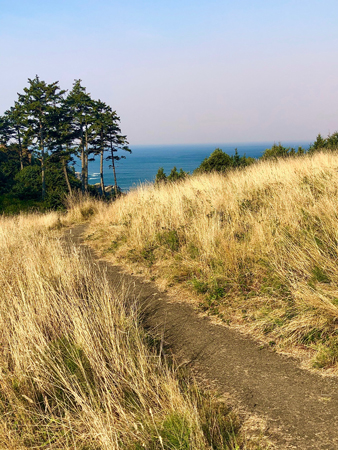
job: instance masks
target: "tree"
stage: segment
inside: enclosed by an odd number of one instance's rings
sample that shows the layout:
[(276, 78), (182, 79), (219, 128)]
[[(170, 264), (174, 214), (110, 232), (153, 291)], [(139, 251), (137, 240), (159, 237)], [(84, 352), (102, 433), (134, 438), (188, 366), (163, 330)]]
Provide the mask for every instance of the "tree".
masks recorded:
[(93, 102), (93, 120), (91, 129), (92, 133), (92, 138), (90, 142), (94, 152), (96, 155), (100, 154), (100, 180), (101, 192), (102, 196), (105, 196), (105, 190), (103, 173), (103, 169), (104, 153), (107, 148), (109, 144), (107, 137), (107, 130), (109, 126), (109, 113), (110, 109), (105, 103), (100, 100)]
[(336, 132), (331, 135), (329, 135), (326, 140), (326, 147), (331, 150), (337, 150), (338, 148), (338, 132)]
[(28, 149), (31, 143), (31, 140), (28, 131), (28, 124), (27, 120), (25, 116), (25, 111), (23, 106), (20, 102), (15, 102), (15, 106), (6, 111), (5, 114), (8, 122), (10, 134), (10, 141), (16, 143), (18, 151), (20, 162), (20, 169), (23, 170), (24, 166), (24, 160), (28, 158), (31, 162), (31, 155)]
[(168, 177), (164, 171), (163, 167), (160, 167), (157, 172), (155, 180), (155, 184), (159, 185), (160, 184), (170, 182), (176, 182), (185, 179), (189, 173), (184, 171), (181, 167), (179, 173), (175, 165), (171, 170), (171, 171)]
[(105, 152), (111, 152), (107, 159), (111, 159), (114, 172), (115, 192), (119, 192), (116, 179), (115, 162), (124, 157), (116, 154), (118, 150), (130, 151), (126, 137), (122, 135), (119, 125), (120, 119), (112, 108), (100, 101), (94, 102), (81, 84), (81, 80), (75, 80), (72, 91), (64, 99), (65, 90), (61, 90), (57, 82), (48, 84), (37, 76), (33, 79), (28, 79), (28, 83), (13, 106), (0, 117), (0, 192), (10, 196), (38, 200), (39, 173), (41, 176), (41, 185), (43, 205), (60, 206), (65, 191), (72, 192), (72, 187), (80, 185), (78, 181), (67, 165), (73, 161), (73, 154), (81, 154), (82, 168), (81, 186), (84, 193), (88, 187), (88, 157), (93, 151), (101, 155), (101, 187), (104, 194), (103, 163)]
[(275, 144), (269, 149), (266, 149), (263, 154), (261, 158), (264, 160), (269, 159), (273, 159), (284, 158), (294, 156), (300, 156), (304, 154), (305, 153), (305, 149), (299, 146), (297, 152), (295, 148), (285, 147), (281, 145), (281, 143), (277, 144), (279, 145)]
[(164, 168), (162, 167), (160, 167), (157, 172), (155, 180), (155, 184), (159, 184), (166, 183), (167, 181), (167, 177), (164, 171)]
[(126, 158), (124, 155), (120, 156), (115, 154), (118, 150), (122, 150), (131, 153), (131, 151), (126, 144), (128, 144), (126, 136), (120, 135), (121, 131), (118, 123), (120, 119), (110, 106), (99, 100), (100, 101), (94, 102), (94, 112), (92, 125), (90, 129), (92, 138), (90, 142), (95, 154), (100, 154), (100, 180), (102, 195), (105, 195), (103, 172), (104, 151), (110, 150), (110, 155), (105, 159), (113, 161), (110, 167), (114, 168), (113, 169), (115, 194), (117, 195), (119, 191), (117, 180), (115, 165), (115, 161)]
[(119, 155), (115, 154), (120, 150), (127, 152), (130, 154), (132, 153), (128, 146), (127, 136), (120, 134), (121, 130), (119, 124), (121, 118), (117, 116), (116, 111), (112, 111), (111, 107), (108, 107), (106, 114), (106, 125), (107, 123), (106, 134), (107, 140), (109, 144), (111, 154), (107, 158), (107, 160), (111, 160), (112, 162), (111, 166), (113, 170), (114, 179), (115, 193), (117, 195), (119, 191), (117, 183), (116, 170), (115, 166), (115, 162), (127, 157), (123, 155)]
[(188, 174), (186, 171), (185, 173), (181, 167), (179, 172), (178, 172), (176, 167), (174, 166), (169, 175), (167, 178), (167, 181), (171, 182), (175, 182), (181, 180), (183, 180)]
[(6, 145), (1, 145), (0, 148), (0, 194), (10, 192), (14, 184), (14, 179), (16, 175), (20, 170), (20, 162), (18, 153), (16, 148), (16, 144), (10, 144)]
[(209, 157), (204, 159), (199, 167), (195, 171), (195, 173), (206, 173), (215, 171), (218, 172), (224, 172), (229, 169), (232, 165), (232, 159), (229, 155), (218, 148), (216, 148)]
[(48, 129), (48, 147), (51, 153), (51, 162), (60, 162), (68, 189), (69, 193), (72, 194), (72, 190), (68, 175), (67, 168), (68, 162), (73, 160), (72, 155), (73, 151), (72, 144), (77, 135), (72, 118), (69, 106), (65, 101), (62, 104), (54, 106), (50, 111), (48, 119), (49, 128)]
[(322, 139), (324, 138), (320, 135), (322, 134), (318, 134), (316, 139), (314, 143), (310, 146), (310, 153), (312, 153), (315, 151), (319, 151), (317, 150), (324, 149), (326, 146), (326, 139)]
[(89, 144), (90, 137), (89, 134), (89, 128), (93, 120), (93, 111), (94, 103), (89, 94), (86, 93), (86, 88), (81, 85), (81, 80), (79, 79), (74, 81), (73, 88), (68, 95), (66, 101), (71, 110), (76, 128), (77, 136), (80, 142), (81, 166), (81, 172), (82, 192), (86, 192), (88, 189), (88, 166)]
[(46, 194), (45, 173), (45, 159), (46, 155), (45, 150), (45, 142), (48, 129), (48, 117), (51, 109), (61, 103), (63, 99), (63, 95), (66, 91), (62, 91), (58, 85), (58, 81), (47, 85), (45, 81), (41, 81), (37, 75), (34, 79), (28, 79), (29, 86), (24, 89), (24, 94), (19, 94), (19, 102), (24, 112), (27, 121), (28, 129), (28, 133), (32, 138), (32, 142), (39, 150), (41, 166), (42, 188), (42, 199), (44, 199)]

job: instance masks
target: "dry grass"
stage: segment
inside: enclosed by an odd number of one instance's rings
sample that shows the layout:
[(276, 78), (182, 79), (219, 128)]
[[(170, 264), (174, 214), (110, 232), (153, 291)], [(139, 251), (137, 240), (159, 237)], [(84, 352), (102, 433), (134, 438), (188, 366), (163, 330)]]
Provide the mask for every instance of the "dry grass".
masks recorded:
[[(119, 449), (137, 450), (142, 448), (159, 450), (260, 448), (254, 444), (245, 444), (244, 439), (238, 434), (240, 426), (235, 416), (222, 404), (209, 394), (203, 394), (185, 378), (181, 378), (159, 357), (157, 351), (146, 346), (146, 337), (138, 322), (136, 304), (119, 297), (111, 290), (104, 274), (74, 246), (67, 245), (52, 231), (60, 226), (60, 217), (56, 214), (0, 218), (0, 408), (0, 448), (13, 449), (43, 448), (54, 449), (108, 450)], [(74, 214), (73, 219), (81, 217)]]
[(78, 223), (85, 222), (98, 212), (98, 210), (102, 208), (104, 204), (98, 200), (93, 198), (88, 194), (83, 194), (79, 191), (74, 191), (72, 195), (68, 195), (65, 202), (65, 206), (67, 207), (67, 213), (66, 217), (63, 217), (62, 224), (68, 225), (74, 223)]
[(114, 259), (140, 267), (151, 277), (168, 286), (179, 284), (194, 290), (199, 296), (202, 308), (217, 315), (226, 321), (249, 326), (256, 335), (265, 336), (272, 346), (293, 348), (297, 346), (315, 352), (314, 364), (320, 368), (336, 367), (338, 360), (338, 339), (337, 330), (338, 308), (338, 268), (337, 264), (338, 234), (338, 155), (333, 153), (320, 153), (315, 156), (259, 163), (242, 171), (222, 176), (218, 174), (195, 176), (176, 184), (142, 187), (110, 205), (99, 205), (91, 221), (90, 238), (92, 243)]

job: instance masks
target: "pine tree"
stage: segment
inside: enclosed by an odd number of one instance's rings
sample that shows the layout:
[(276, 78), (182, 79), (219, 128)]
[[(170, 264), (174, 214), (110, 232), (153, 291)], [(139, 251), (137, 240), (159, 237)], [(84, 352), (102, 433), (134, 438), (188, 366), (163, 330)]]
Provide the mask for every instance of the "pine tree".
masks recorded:
[(40, 80), (38, 76), (33, 79), (28, 79), (29, 86), (24, 89), (24, 94), (19, 94), (19, 102), (22, 106), (27, 122), (28, 128), (28, 132), (37, 148), (40, 155), (42, 183), (42, 199), (44, 199), (46, 194), (45, 175), (45, 165), (46, 151), (45, 146), (46, 137), (48, 130), (48, 117), (52, 108), (60, 104), (63, 99), (63, 95), (66, 91), (60, 89), (57, 81), (50, 84)]
[(111, 166), (113, 169), (115, 193), (118, 193), (117, 177), (116, 174), (115, 162), (126, 157), (122, 155), (116, 155), (117, 150), (123, 150), (130, 153), (132, 152), (127, 146), (128, 142), (126, 136), (120, 135), (121, 131), (118, 123), (120, 119), (110, 106), (99, 100), (100, 101), (94, 102), (94, 118), (91, 130), (93, 137), (90, 143), (95, 153), (100, 155), (100, 180), (102, 195), (105, 195), (104, 179), (103, 174), (103, 164), (105, 151), (110, 150), (110, 155), (105, 159), (113, 161), (112, 162)]
[(20, 169), (23, 170), (24, 166), (24, 161), (25, 157), (28, 157), (30, 161), (30, 153), (28, 149), (31, 141), (28, 131), (28, 124), (27, 120), (25, 116), (25, 111), (23, 106), (20, 102), (15, 102), (15, 106), (6, 111), (5, 115), (7, 118), (12, 142), (14, 141), (17, 145), (20, 162)]
[(60, 162), (68, 189), (69, 193), (72, 194), (72, 190), (68, 175), (67, 168), (68, 163), (73, 160), (72, 155), (74, 152), (72, 145), (77, 136), (77, 132), (74, 125), (69, 105), (65, 102), (52, 108), (49, 115), (48, 126), (48, 147), (51, 152), (51, 160), (53, 161)]
[(320, 135), (322, 134), (318, 134), (314, 143), (310, 148), (310, 152), (311, 152), (322, 149), (326, 148), (327, 144), (326, 139), (325, 139)]
[(68, 95), (66, 101), (69, 107), (71, 108), (74, 121), (80, 144), (81, 166), (81, 170), (82, 192), (86, 192), (88, 189), (88, 157), (90, 152), (89, 145), (90, 138), (89, 134), (89, 130), (93, 120), (93, 109), (94, 103), (89, 94), (86, 93), (86, 88), (81, 85), (81, 80), (79, 79), (74, 81), (73, 88)]
[(128, 146), (127, 136), (120, 134), (121, 130), (119, 124), (121, 118), (117, 116), (116, 111), (112, 111), (112, 110), (109, 106), (106, 115), (106, 122), (107, 124), (106, 137), (109, 144), (110, 152), (110, 156), (107, 157), (107, 159), (112, 161), (111, 167), (113, 170), (114, 180), (115, 194), (118, 195), (118, 189), (115, 162), (126, 158), (126, 156), (122, 155), (115, 154), (120, 150), (127, 152), (130, 154), (132, 153), (131, 149)]
[(7, 115), (6, 114), (2, 116), (0, 116), (0, 146), (5, 147), (9, 142), (13, 136), (13, 132), (11, 128), (9, 119)]
[(91, 139), (90, 143), (95, 154), (96, 155), (100, 155), (100, 182), (101, 192), (102, 196), (105, 196), (105, 187), (104, 182), (103, 169), (104, 153), (107, 148), (108, 144), (107, 137), (107, 131), (109, 124), (108, 120), (107, 122), (109, 107), (105, 103), (100, 100), (94, 101), (93, 112), (93, 120), (91, 128)]

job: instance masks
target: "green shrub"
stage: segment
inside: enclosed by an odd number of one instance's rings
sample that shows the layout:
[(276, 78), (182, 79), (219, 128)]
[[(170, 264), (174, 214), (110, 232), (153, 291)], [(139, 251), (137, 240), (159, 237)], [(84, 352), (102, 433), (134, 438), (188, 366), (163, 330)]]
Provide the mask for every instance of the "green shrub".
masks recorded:
[(327, 368), (332, 367), (336, 365), (338, 361), (338, 342), (337, 337), (332, 337), (327, 343), (321, 346), (313, 361), (313, 367), (318, 368)]
[(204, 159), (199, 167), (195, 171), (195, 173), (206, 173), (215, 171), (216, 172), (224, 172), (233, 166), (231, 157), (226, 153), (221, 150), (222, 149), (216, 148), (209, 157)]
[(306, 151), (303, 147), (299, 146), (297, 150), (295, 148), (285, 147), (281, 145), (281, 143), (277, 144), (273, 144), (273, 145), (270, 149), (266, 149), (263, 154), (261, 158), (264, 160), (268, 159), (272, 159), (283, 158), (293, 156), (299, 156), (303, 155)]
[(157, 233), (156, 238), (160, 245), (168, 247), (171, 251), (176, 252), (179, 250), (180, 244), (179, 238), (178, 234), (176, 230), (166, 230), (160, 233)]

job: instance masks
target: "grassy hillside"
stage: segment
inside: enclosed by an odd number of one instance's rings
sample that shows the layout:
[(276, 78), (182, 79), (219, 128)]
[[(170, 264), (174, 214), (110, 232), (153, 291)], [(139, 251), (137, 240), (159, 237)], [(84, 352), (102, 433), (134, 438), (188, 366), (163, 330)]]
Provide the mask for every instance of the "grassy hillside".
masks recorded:
[(155, 450), (196, 449), (259, 449), (259, 444), (245, 443), (237, 417), (223, 404), (219, 402), (210, 394), (203, 393), (191, 382), (162, 361), (155, 347), (148, 347), (149, 339), (139, 325), (136, 305), (111, 291), (104, 274), (73, 245), (68, 245), (59, 237), (60, 217), (55, 213), (45, 215), (17, 216), (13, 218), (0, 217), (0, 405), (0, 448), (13, 450), (34, 448), (49, 449), (109, 450), (118, 449), (136, 450), (143, 448)]
[[(274, 347), (303, 350), (312, 357), (312, 365), (318, 368), (336, 368), (338, 359), (338, 270), (337, 266), (338, 234), (338, 156), (334, 153), (316, 153), (316, 155), (260, 162), (243, 170), (225, 175), (214, 174), (195, 176), (173, 184), (140, 187), (109, 206), (99, 203), (82, 205), (82, 215), (87, 216), (93, 214), (88, 239), (108, 257), (143, 271), (164, 286), (178, 285), (195, 293), (202, 309), (218, 316), (226, 322), (244, 326)], [(81, 207), (70, 211), (80, 219)]]

